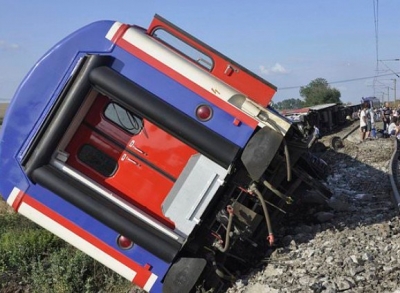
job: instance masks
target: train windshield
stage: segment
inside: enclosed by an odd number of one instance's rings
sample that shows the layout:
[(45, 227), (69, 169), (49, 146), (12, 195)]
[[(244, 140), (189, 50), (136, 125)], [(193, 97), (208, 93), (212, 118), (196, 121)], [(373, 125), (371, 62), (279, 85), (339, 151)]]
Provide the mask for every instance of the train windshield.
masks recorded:
[(105, 110), (104, 114), (106, 118), (107, 118), (119, 126), (126, 131), (134, 135), (139, 133), (143, 127), (143, 123), (142, 119), (136, 116), (129, 111), (115, 103), (109, 103)]

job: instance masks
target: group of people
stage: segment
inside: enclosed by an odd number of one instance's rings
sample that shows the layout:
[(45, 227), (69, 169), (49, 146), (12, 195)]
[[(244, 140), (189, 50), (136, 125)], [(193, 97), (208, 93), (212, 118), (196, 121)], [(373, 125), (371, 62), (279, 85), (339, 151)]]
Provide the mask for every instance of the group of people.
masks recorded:
[(379, 110), (371, 108), (370, 102), (365, 102), (362, 108), (359, 113), (360, 123), (360, 136), (361, 142), (368, 138), (377, 138), (377, 133), (375, 123), (382, 120), (383, 126), (383, 135), (390, 136), (394, 136), (400, 139), (400, 111), (391, 109), (387, 101), (384, 106)]

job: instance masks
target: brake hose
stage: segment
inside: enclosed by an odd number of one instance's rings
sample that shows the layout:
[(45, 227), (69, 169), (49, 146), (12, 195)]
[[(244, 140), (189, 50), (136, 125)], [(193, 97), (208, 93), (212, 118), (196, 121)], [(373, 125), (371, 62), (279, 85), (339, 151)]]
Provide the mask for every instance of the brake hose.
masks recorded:
[(229, 246), (230, 240), (230, 233), (232, 225), (233, 217), (233, 209), (231, 205), (228, 205), (227, 208), (227, 212), (229, 213), (228, 224), (226, 230), (225, 243), (224, 247), (222, 247), (218, 245), (217, 247), (222, 253), (226, 252)]
[(268, 240), (270, 245), (272, 246), (275, 240), (274, 239), (271, 222), (267, 207), (265, 202), (261, 193), (256, 187), (255, 183), (254, 183), (249, 187), (249, 191), (252, 192), (254, 192), (257, 196), (262, 206), (266, 222), (269, 235), (268, 234), (267, 240)]

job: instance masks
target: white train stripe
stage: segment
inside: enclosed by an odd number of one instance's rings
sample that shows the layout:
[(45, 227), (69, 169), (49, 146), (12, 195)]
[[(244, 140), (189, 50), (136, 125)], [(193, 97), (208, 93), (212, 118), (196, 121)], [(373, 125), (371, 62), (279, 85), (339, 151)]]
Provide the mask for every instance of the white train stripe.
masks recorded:
[(120, 22), (115, 22), (110, 29), (106, 35), (106, 38), (110, 40), (112, 39), (118, 30), (123, 24)]
[[(229, 101), (229, 99), (235, 95), (242, 95), (248, 103), (254, 104), (254, 102), (248, 99), (248, 97), (212, 75), (206, 70), (194, 65), (192, 62), (182, 57), (177, 53), (167, 48), (162, 44), (156, 41), (151, 37), (147, 35), (141, 30), (132, 27), (123, 34), (122, 39), (149, 55), (153, 58), (162, 63), (176, 72), (183, 75), (192, 82), (196, 84), (214, 96), (224, 101), (233, 106)], [(267, 112), (272, 120), (279, 126), (282, 135), (284, 136), (290, 127), (290, 123), (288, 123), (283, 119), (273, 114), (273, 112), (258, 105), (261, 111)], [(259, 127), (264, 127), (267, 125), (272, 128), (275, 128), (271, 123), (262, 121), (261, 119), (252, 113), (250, 113), (239, 107), (234, 106), (237, 109), (252, 119), (258, 122)], [(117, 21), (111, 28), (106, 35), (107, 39), (112, 40), (118, 29), (122, 24)]]
[(13, 205), (20, 191), (21, 190), (16, 187), (14, 187), (9, 196), (7, 200), (7, 204), (11, 206)]
[(153, 274), (151, 274), (151, 275), (143, 288), (145, 291), (149, 292), (153, 286), (156, 281), (158, 277), (157, 275)]
[(131, 281), (133, 280), (137, 273), (125, 265), (87, 241), (66, 228), (26, 203), (22, 202), (18, 212), (48, 230), (54, 234), (70, 243), (82, 251), (103, 264), (116, 272), (127, 279)]
[[(196, 66), (190, 61), (183, 58), (178, 54), (168, 49), (163, 45), (155, 41), (149, 36), (145, 34), (140, 29), (131, 28), (123, 35), (123, 39), (134, 46), (145, 52), (175, 71), (183, 75), (187, 78), (212, 94), (225, 101), (226, 101), (234, 95), (241, 93), (214, 77), (207, 71)], [(114, 24), (108, 33), (105, 37), (111, 41), (115, 34), (115, 26)]]

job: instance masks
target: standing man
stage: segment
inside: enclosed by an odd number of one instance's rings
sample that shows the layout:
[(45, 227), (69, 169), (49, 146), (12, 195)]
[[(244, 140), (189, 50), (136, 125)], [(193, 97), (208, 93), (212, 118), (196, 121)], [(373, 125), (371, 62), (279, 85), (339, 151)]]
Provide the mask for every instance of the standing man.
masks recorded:
[(376, 138), (376, 127), (375, 123), (376, 117), (375, 109), (371, 107), (370, 112), (371, 128), (370, 137), (375, 138)]
[(385, 106), (382, 109), (382, 117), (383, 127), (384, 133), (387, 130), (390, 123), (391, 115), (391, 110), (388, 102), (385, 102)]
[(367, 129), (365, 134), (365, 138), (369, 138), (372, 129), (371, 112), (371, 106), (369, 102), (364, 102), (365, 106), (364, 108), (366, 119)]
[(366, 137), (367, 127), (367, 120), (366, 115), (367, 107), (367, 103), (363, 103), (363, 107), (360, 112), (360, 142), (364, 141), (365, 137)]

